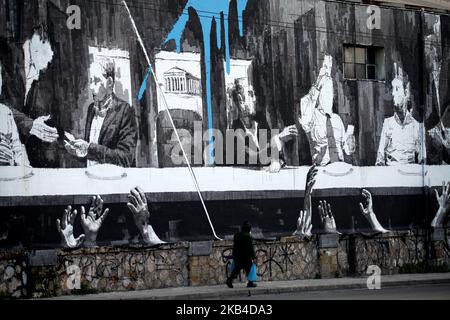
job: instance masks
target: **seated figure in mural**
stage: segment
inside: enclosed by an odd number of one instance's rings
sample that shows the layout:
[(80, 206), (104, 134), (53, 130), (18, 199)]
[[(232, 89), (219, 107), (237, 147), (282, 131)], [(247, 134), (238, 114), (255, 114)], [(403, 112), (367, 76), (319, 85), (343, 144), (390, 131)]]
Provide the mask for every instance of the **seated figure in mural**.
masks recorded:
[(317, 80), (310, 90), (308, 94), (301, 99), (301, 115), (299, 121), (303, 129), (306, 133), (312, 150), (312, 157), (314, 162), (319, 165), (324, 166), (331, 163), (345, 161), (344, 157), (344, 153), (349, 156), (354, 153), (355, 147), (353, 133), (347, 134), (342, 120), (340, 116), (333, 112), (334, 91), (333, 84), (333, 80), (331, 76), (332, 64), (332, 57), (326, 54)]
[(431, 224), (432, 228), (441, 228), (445, 227), (448, 222), (448, 215), (450, 207), (450, 182), (446, 184), (447, 183), (443, 182), (442, 187), (442, 193), (440, 196), (439, 193), (435, 188), (436, 201), (437, 200), (439, 207), (437, 212)]
[(89, 106), (86, 123), (84, 139), (76, 139), (70, 134), (66, 134), (65, 148), (70, 154), (79, 158), (86, 159), (88, 166), (107, 163), (124, 167), (132, 167), (136, 165), (135, 160), (135, 153), (137, 142), (137, 126), (134, 113), (134, 109), (127, 103), (121, 100), (114, 94), (115, 76), (115, 64), (112, 60), (107, 60), (102, 63), (92, 63), (90, 71), (90, 88), (93, 95), (94, 102)]
[[(260, 115), (256, 111), (256, 98), (251, 85), (246, 93), (241, 79), (236, 79), (232, 94), (232, 98), (233, 110), (230, 112), (235, 116), (231, 127), (234, 131), (238, 141), (237, 145), (245, 145), (245, 164), (250, 164), (269, 165), (268, 170), (272, 172), (278, 172), (285, 163), (282, 148), (282, 141), (287, 141), (298, 134), (295, 126), (286, 127), (281, 133), (272, 135), (272, 133), (265, 117)], [(240, 150), (235, 150), (235, 164), (240, 164), (237, 155)], [(260, 130), (265, 130), (266, 135), (263, 137)], [(245, 143), (248, 137), (249, 143)], [(252, 159), (257, 163), (252, 163)], [(274, 151), (278, 154), (273, 155)]]
[(423, 163), (426, 157), (426, 153), (424, 145), (424, 126), (413, 118), (409, 108), (410, 96), (410, 84), (407, 75), (403, 74), (403, 69), (395, 64), (395, 77), (392, 82), (392, 93), (394, 104), (394, 116), (385, 119), (382, 130), (377, 154), (376, 165), (383, 166), (389, 166), (406, 164)]
[[(53, 57), (53, 54), (50, 43), (44, 31), (40, 28), (36, 28), (31, 38), (25, 41), (23, 46), (24, 64), (21, 68), (26, 77), (23, 81), (17, 75), (17, 70), (14, 64), (4, 66), (5, 71), (4, 75), (8, 82), (4, 87), (2, 99), (10, 105), (19, 133), (22, 143), (25, 145), (31, 136), (36, 137), (40, 141), (48, 144), (56, 142), (58, 138), (58, 134), (57, 129), (46, 124), (50, 119), (50, 115), (46, 115), (40, 116), (33, 120), (26, 114), (31, 113), (35, 114), (40, 113), (35, 110), (31, 110), (36, 102), (34, 96), (39, 79), (41, 75), (47, 68)], [(4, 39), (0, 39), (0, 46), (4, 49), (0, 51), (2, 61), (5, 63), (11, 59), (15, 54)], [(23, 110), (24, 112), (18, 111)]]
[[(0, 166), (6, 166), (29, 165), (29, 163), (26, 151), (20, 140), (18, 130), (11, 109), (5, 105), (0, 103)], [(2, 66), (0, 62), (0, 94), (1, 96), (2, 80)]]
[[(61, 220), (58, 218), (56, 222), (58, 231), (61, 237), (62, 245), (67, 248), (76, 248), (82, 245), (89, 247), (96, 246), (98, 233), (104, 221), (108, 215), (109, 209), (103, 210), (103, 199), (99, 196), (93, 196), (90, 207), (87, 214), (83, 205), (81, 208), (81, 222), (84, 233), (75, 238), (74, 233), (74, 224), (78, 211), (69, 206), (65, 209)], [(133, 216), (133, 219), (139, 231), (143, 241), (147, 245), (156, 245), (165, 243), (158, 236), (149, 222), (150, 215), (145, 194), (139, 186), (130, 191), (128, 197), (129, 201), (127, 205)]]

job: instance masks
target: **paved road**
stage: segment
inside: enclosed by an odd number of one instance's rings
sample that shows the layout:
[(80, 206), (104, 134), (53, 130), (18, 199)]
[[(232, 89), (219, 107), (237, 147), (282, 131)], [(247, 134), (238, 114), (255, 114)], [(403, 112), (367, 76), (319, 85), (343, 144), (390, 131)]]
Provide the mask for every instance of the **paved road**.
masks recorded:
[[(320, 291), (302, 292), (298, 292), (283, 294), (253, 295), (249, 297), (239, 297), (240, 300), (333, 300), (406, 300), (450, 300), (450, 284), (435, 284), (433, 285), (426, 285), (383, 288), (379, 290), (356, 289)], [(231, 298), (224, 298), (225, 300)]]

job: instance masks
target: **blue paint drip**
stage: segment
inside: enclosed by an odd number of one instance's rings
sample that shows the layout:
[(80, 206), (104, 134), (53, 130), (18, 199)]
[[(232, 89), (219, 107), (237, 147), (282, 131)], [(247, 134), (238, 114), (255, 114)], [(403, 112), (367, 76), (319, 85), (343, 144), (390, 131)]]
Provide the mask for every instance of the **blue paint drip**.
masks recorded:
[(152, 69), (150, 65), (148, 69), (148, 70), (144, 79), (141, 85), (138, 95), (137, 100), (140, 102), (142, 99), (144, 94), (147, 87), (147, 85), (148, 79), (152, 71)]
[[(213, 18), (216, 22), (217, 42), (217, 46), (220, 50), (222, 46), (221, 31), (221, 14), (224, 13), (224, 27), (226, 51), (225, 49), (226, 69), (227, 73), (230, 74), (230, 61), (229, 38), (228, 32), (229, 28), (229, 6), (230, 0), (189, 0), (186, 5), (182, 14), (173, 27), (165, 41), (164, 46), (171, 40), (175, 41), (177, 53), (181, 53), (181, 39), (187, 23), (189, 19), (189, 8), (196, 10), (202, 26), (204, 51), (205, 55), (206, 79), (206, 89), (207, 109), (208, 127), (210, 130), (209, 140), (210, 148), (209, 152), (210, 164), (214, 163), (213, 153), (214, 149), (212, 128), (211, 83), (211, 48), (210, 39)], [(240, 36), (244, 37), (243, 22), (243, 12), (247, 5), (248, 0), (237, 0), (238, 19), (239, 23)], [(148, 73), (142, 85), (138, 97), (142, 97), (149, 74)]]

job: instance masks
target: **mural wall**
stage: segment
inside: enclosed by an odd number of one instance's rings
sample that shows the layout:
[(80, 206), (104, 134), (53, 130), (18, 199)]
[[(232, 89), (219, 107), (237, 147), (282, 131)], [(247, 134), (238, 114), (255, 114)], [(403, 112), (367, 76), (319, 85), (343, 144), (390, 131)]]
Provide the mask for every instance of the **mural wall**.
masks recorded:
[[(302, 208), (317, 232), (328, 228), (319, 211), (320, 199), (334, 203), (337, 228), (348, 233), (367, 223), (358, 206), (361, 198), (376, 202), (379, 222), (369, 214), (369, 225), (379, 231), (429, 226), (441, 202), (436, 203), (435, 190), (447, 194), (441, 180), (449, 181), (450, 113), (450, 18), (445, 14), (380, 7), (380, 27), (368, 27), (368, 5), (315, 0), (300, 1), (284, 0), (170, 0), (146, 1), (44, 0), (22, 1), (0, 0), (1, 139), (0, 150), (0, 201), (1, 205), (0, 222), (9, 244), (54, 245), (62, 239), (65, 247), (78, 247), (81, 243), (144, 242), (151, 245), (174, 240), (208, 238), (212, 234), (232, 235), (246, 218), (250, 220), (263, 237), (292, 233)], [(311, 200), (312, 186), (308, 170), (311, 165), (318, 166), (316, 192)], [(303, 228), (305, 216), (300, 215), (299, 234), (311, 232)], [(70, 5), (80, 9), (78, 14), (67, 10)], [(103, 225), (101, 236), (97, 242), (97, 234)]]

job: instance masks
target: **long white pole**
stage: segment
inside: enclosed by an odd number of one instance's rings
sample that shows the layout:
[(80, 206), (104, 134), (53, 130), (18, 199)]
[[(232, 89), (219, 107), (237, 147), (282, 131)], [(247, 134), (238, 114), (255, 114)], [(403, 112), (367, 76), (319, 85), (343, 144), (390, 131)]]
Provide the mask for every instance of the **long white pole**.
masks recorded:
[(169, 110), (167, 102), (164, 91), (158, 85), (159, 81), (151, 65), (151, 62), (144, 44), (128, 6), (125, 0), (122, 1), (127, 11), (131, 21), (132, 25), (137, 36), (139, 42), (142, 48), (148, 64), (150, 70), (153, 77), (156, 82), (156, 86), (160, 91), (163, 98), (164, 106), (166, 110), (171, 124), (174, 130), (177, 139), (183, 154), (185, 160), (188, 166), (188, 169), (190, 173), (201, 202), (210, 226), (214, 236), (218, 240), (223, 240), (217, 236), (206, 206), (196, 177), (194, 172), (191, 166), (181, 142), (181, 141)]

